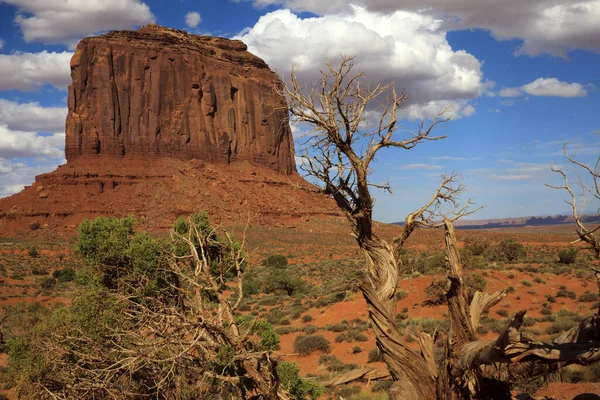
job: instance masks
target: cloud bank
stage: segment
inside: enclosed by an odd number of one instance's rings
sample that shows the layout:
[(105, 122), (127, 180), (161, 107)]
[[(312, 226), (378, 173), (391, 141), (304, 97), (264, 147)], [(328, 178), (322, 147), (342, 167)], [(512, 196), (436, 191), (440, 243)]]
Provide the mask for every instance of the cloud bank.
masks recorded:
[(468, 100), (478, 97), (486, 90), (489, 84), (483, 80), (480, 61), (466, 51), (452, 49), (448, 42), (441, 21), (429, 16), (413, 12), (397, 11), (387, 14), (372, 12), (360, 7), (353, 7), (350, 11), (310, 18), (302, 18), (289, 10), (279, 10), (263, 15), (253, 27), (248, 28), (237, 37), (246, 43), (251, 51), (264, 59), (274, 69), (284, 76), (288, 74), (293, 63), (301, 79), (318, 80), (319, 68), (323, 66), (325, 59), (335, 59), (342, 55), (357, 55), (358, 67), (365, 72), (369, 82), (396, 82), (398, 88), (404, 88), (411, 100), (405, 115), (413, 120), (434, 116), (450, 103), (455, 104), (455, 114), (461, 116), (473, 115), (475, 108), (468, 104)]
[[(445, 19), (448, 29), (462, 29), (479, 28), (488, 30), (497, 38), (501, 40), (517, 38), (524, 40), (517, 52), (532, 55), (547, 53), (564, 57), (571, 49), (584, 49), (600, 53), (600, 0), (502, 0), (454, 0), (353, 0), (353, 4), (365, 7), (374, 12), (393, 12), (399, 10), (410, 11)], [(273, 5), (281, 5), (296, 11), (307, 11), (320, 15), (347, 12), (349, 8), (348, 2), (340, 0), (323, 1), (313, 0), (251, 0), (258, 7)]]

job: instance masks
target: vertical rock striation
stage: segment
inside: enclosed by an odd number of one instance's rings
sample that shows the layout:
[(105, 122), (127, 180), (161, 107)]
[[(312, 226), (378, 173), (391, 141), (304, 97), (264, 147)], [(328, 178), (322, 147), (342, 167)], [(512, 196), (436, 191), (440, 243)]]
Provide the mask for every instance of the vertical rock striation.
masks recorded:
[(135, 31), (119, 31), (84, 39), (79, 44), (71, 62), (72, 83), (69, 87), (68, 115), (66, 125), (66, 157), (68, 162), (84, 157), (110, 156), (135, 157), (165, 156), (186, 159), (195, 158), (207, 161), (223, 161), (250, 160), (287, 174), (293, 174), (296, 170), (293, 152), (293, 138), (289, 127), (285, 100), (278, 90), (281, 86), (279, 79), (261, 59), (249, 53), (242, 42), (220, 38), (191, 35), (186, 32), (150, 25)]

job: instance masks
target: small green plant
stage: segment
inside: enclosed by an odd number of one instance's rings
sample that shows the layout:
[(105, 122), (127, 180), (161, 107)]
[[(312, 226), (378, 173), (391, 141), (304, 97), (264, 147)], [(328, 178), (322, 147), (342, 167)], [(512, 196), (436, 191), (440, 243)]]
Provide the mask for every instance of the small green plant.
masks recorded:
[(268, 268), (278, 269), (282, 269), (286, 268), (288, 264), (288, 260), (286, 256), (279, 254), (269, 255), (266, 259), (263, 260), (263, 265)]
[(383, 361), (383, 357), (378, 348), (371, 349), (368, 353), (367, 359), (368, 363), (375, 362)]
[(573, 264), (577, 258), (578, 250), (574, 248), (570, 247), (570, 248), (559, 251), (558, 255), (559, 259), (559, 263), (564, 264)]
[(508, 311), (506, 309), (502, 308), (496, 310), (496, 314), (497, 314), (503, 317), (507, 318), (508, 316)]
[(52, 276), (57, 279), (59, 283), (69, 282), (74, 280), (76, 275), (76, 273), (74, 269), (69, 267), (65, 267), (65, 268), (57, 270), (53, 272)]
[(276, 368), (277, 375), (283, 387), (285, 387), (289, 393), (291, 398), (295, 400), (302, 400), (308, 397), (312, 400), (317, 400), (323, 393), (323, 388), (312, 380), (306, 379), (302, 379), (299, 375), (299, 368), (297, 364), (286, 361), (281, 361)]
[(581, 295), (577, 298), (578, 303), (579, 302), (594, 302), (598, 300), (598, 298), (597, 294), (593, 293), (585, 293)]
[(37, 247), (34, 246), (30, 248), (28, 252), (29, 256), (33, 258), (38, 258), (40, 256), (39, 249), (38, 251)]
[(302, 316), (302, 322), (307, 323), (312, 321), (313, 319), (311, 315), (307, 314), (306, 314)]
[(321, 335), (306, 335), (296, 337), (293, 347), (295, 352), (301, 355), (308, 355), (316, 351), (319, 351), (323, 353), (329, 353), (331, 350), (330, 342), (325, 338)]

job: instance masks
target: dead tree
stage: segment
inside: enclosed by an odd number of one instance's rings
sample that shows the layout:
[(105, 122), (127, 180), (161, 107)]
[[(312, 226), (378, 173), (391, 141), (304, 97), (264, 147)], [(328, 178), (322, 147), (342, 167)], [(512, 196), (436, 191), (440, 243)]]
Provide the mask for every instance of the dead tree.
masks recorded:
[[(422, 123), (406, 137), (398, 138), (399, 116), (408, 99), (404, 93), (397, 93), (393, 84), (368, 86), (363, 83), (364, 73), (355, 71), (355, 58), (344, 56), (338, 64), (329, 61), (319, 81), (308, 85), (299, 80), (294, 70), (285, 89), (292, 121), (309, 124), (315, 129), (304, 138), (303, 170), (322, 185), (323, 192), (331, 196), (348, 219), (359, 246), (365, 255), (366, 263), (360, 288), (366, 300), (370, 321), (376, 337), (376, 342), (394, 382), (389, 395), (394, 399), (433, 399), (510, 398), (510, 385), (521, 378), (538, 376), (567, 363), (587, 363), (596, 361), (600, 355), (600, 318), (598, 314), (561, 343), (544, 344), (531, 340), (519, 331), (525, 312), (518, 313), (501, 336), (494, 340), (478, 340), (477, 331), (481, 314), (500, 301), (505, 295), (503, 291), (492, 294), (476, 293), (470, 303), (463, 281), (463, 274), (452, 222), (469, 212), (470, 200), (461, 206), (457, 199), (464, 189), (456, 174), (445, 176), (430, 200), (422, 207), (406, 217), (403, 233), (389, 243), (374, 232), (372, 187), (389, 190), (388, 185), (369, 183), (371, 164), (380, 150), (390, 148), (409, 150), (426, 141), (439, 140), (445, 137), (432, 134), (435, 128), (449, 120), (448, 109), (443, 110), (428, 124)], [(421, 226), (444, 227), (446, 234), (446, 252), (449, 282), (448, 299), (450, 322), (445, 357), (439, 364), (433, 356), (434, 338), (424, 333), (419, 336), (420, 352), (413, 351), (404, 343), (394, 318), (395, 294), (400, 278), (400, 252), (414, 230)], [(367, 376), (380, 379), (383, 375), (365, 370), (353, 373), (356, 378)], [(435, 222), (441, 215), (444, 222)]]
[[(552, 171), (560, 175), (564, 181), (564, 185), (547, 185), (548, 187), (566, 191), (569, 197), (565, 202), (571, 207), (573, 217), (575, 221), (576, 231), (578, 238), (574, 243), (583, 242), (587, 244), (587, 248), (593, 253), (596, 259), (600, 259), (600, 223), (598, 226), (591, 228), (585, 225), (583, 219), (583, 213), (588, 195), (600, 201), (600, 156), (593, 166), (584, 163), (577, 160), (567, 151), (568, 142), (563, 143), (563, 153), (569, 162), (578, 168), (586, 177), (578, 176), (577, 183), (580, 189), (579, 193), (581, 201), (578, 201), (578, 197), (574, 190), (573, 184), (569, 180), (567, 175), (562, 168), (552, 165)], [(599, 140), (600, 138), (600, 133), (596, 133)], [(600, 217), (600, 208), (597, 213)]]

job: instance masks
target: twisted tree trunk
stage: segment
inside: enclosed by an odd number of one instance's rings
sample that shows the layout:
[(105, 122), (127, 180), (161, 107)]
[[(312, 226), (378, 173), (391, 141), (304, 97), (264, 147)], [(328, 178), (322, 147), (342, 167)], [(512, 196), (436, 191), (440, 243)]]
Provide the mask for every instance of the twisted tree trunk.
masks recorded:
[(409, 348), (403, 343), (402, 336), (395, 322), (395, 294), (399, 278), (398, 265), (392, 249), (385, 241), (374, 236), (369, 239), (365, 239), (359, 242), (367, 261), (368, 273), (361, 285), (361, 290), (366, 301), (371, 325), (375, 333), (377, 345), (389, 369), (391, 375), (395, 383), (390, 393), (392, 399), (416, 400), (421, 399), (434, 399), (437, 371), (422, 355), (415, 352)]

